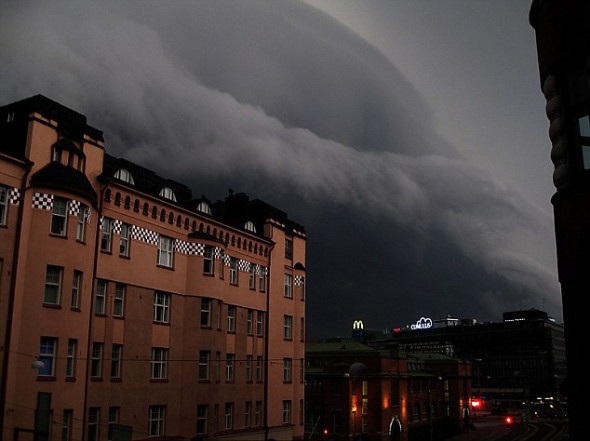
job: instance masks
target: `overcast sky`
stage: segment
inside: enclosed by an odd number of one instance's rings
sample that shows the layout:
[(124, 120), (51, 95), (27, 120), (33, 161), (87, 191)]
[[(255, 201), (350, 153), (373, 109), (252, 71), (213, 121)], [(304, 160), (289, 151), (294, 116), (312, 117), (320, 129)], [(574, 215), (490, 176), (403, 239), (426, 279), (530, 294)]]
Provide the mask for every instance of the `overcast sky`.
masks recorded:
[(557, 278), (551, 197), (554, 192), (544, 101), (539, 85), (534, 32), (528, 22), (529, 0), (341, 0), (68, 2), (4, 1), (0, 4), (0, 100), (5, 104), (40, 93), (86, 115), (90, 124), (104, 131), (107, 150), (190, 186), (194, 195), (223, 200), (230, 187), (281, 208), (307, 229), (307, 320), (309, 337), (348, 335), (354, 319), (363, 319), (366, 327), (384, 329), (407, 325), (425, 316), (433, 319), (448, 316), (500, 321), (505, 310), (539, 308), (561, 321), (561, 299)]

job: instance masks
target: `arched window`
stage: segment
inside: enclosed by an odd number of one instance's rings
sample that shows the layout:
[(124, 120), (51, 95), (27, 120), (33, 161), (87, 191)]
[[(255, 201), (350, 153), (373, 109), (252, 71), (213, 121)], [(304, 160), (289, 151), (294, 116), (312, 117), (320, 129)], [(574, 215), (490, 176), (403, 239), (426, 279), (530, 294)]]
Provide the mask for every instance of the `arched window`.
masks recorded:
[(212, 213), (210, 205), (207, 203), (202, 201), (198, 203), (197, 208), (196, 206), (197, 211), (207, 214), (211, 215)]
[(114, 174), (114, 178), (118, 179), (129, 184), (134, 185), (134, 181), (132, 176), (130, 172), (128, 170), (124, 169), (118, 169)]
[(247, 221), (244, 226), (244, 229), (251, 232), (256, 233), (256, 229), (255, 224), (251, 221)]
[(172, 201), (175, 202), (177, 201), (174, 191), (170, 188), (169, 187), (165, 187), (160, 190), (159, 195), (160, 196), (167, 199)]

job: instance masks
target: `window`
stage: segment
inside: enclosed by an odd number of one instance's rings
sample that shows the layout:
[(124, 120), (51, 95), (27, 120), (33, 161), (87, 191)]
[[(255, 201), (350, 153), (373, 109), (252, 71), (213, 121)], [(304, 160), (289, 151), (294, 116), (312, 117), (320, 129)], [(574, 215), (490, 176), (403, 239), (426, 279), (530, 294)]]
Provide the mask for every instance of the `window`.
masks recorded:
[(91, 377), (98, 378), (102, 378), (102, 364), (104, 344), (99, 342), (94, 342), (92, 347), (91, 362)]
[(46, 278), (44, 296), (44, 304), (53, 305), (60, 305), (61, 287), (63, 271), (62, 267), (52, 265), (48, 265), (46, 272)]
[(71, 441), (72, 432), (73, 416), (73, 409), (64, 409), (62, 418), (61, 441)]
[(172, 201), (175, 202), (177, 201), (174, 191), (171, 188), (167, 187), (163, 187), (159, 192), (159, 196)]
[(113, 438), (113, 426), (119, 423), (120, 409), (119, 407), (111, 406), (108, 410), (108, 440), (112, 440)]
[(229, 278), (230, 284), (237, 285), (238, 283), (238, 262), (236, 258), (231, 257), (230, 259), (229, 272)]
[(230, 353), (226, 354), (226, 381), (233, 381), (234, 379), (234, 370), (235, 358), (235, 354), (228, 354)]
[(201, 301), (201, 315), (200, 322), (201, 326), (203, 326), (207, 327), (211, 326), (211, 299), (207, 298), (202, 298)]
[(252, 402), (249, 401), (245, 403), (244, 416), (244, 427), (248, 428), (251, 427), (251, 420), (252, 406)]
[(43, 363), (43, 367), (38, 370), (38, 375), (45, 377), (53, 377), (55, 374), (55, 362), (57, 347), (57, 338), (53, 337), (41, 337), (40, 341), (40, 345), (39, 360)]
[(158, 240), (158, 265), (169, 267), (173, 267), (173, 253), (174, 239), (164, 236), (160, 236)]
[(197, 406), (197, 414), (196, 429), (196, 433), (199, 435), (207, 434), (207, 424), (208, 406), (202, 404)]
[(104, 315), (106, 311), (105, 305), (106, 305), (107, 282), (103, 280), (97, 280), (97, 287), (95, 297), (95, 315)]
[(110, 375), (111, 379), (121, 379), (121, 374), (122, 354), (123, 346), (120, 344), (113, 344), (111, 352), (111, 364)]
[(236, 329), (236, 307), (232, 305), (228, 306), (227, 319), (227, 332), (230, 333), (234, 333)]
[(586, 115), (578, 119), (578, 124), (580, 135), (582, 154), (583, 167), (586, 170), (590, 169), (590, 116)]
[(283, 358), (283, 382), (291, 382), (292, 380), (292, 358)]
[(253, 264), (250, 266), (249, 279), (249, 288), (253, 290), (256, 288), (256, 270), (257, 266)]
[(292, 275), (290, 274), (284, 274), (284, 297), (288, 298), (292, 298), (293, 296), (292, 288), (293, 282)]
[(264, 319), (265, 317), (264, 312), (258, 311), (257, 315), (256, 326), (256, 335), (260, 337), (264, 336)]
[(78, 343), (76, 339), (69, 339), (68, 342), (67, 352), (66, 359), (66, 378), (74, 378), (76, 373), (77, 344)]
[(119, 255), (125, 257), (129, 257), (130, 247), (130, 241), (131, 225), (122, 222), (121, 229), (120, 238)]
[(111, 252), (112, 235), (113, 225), (113, 220), (109, 218), (105, 217), (102, 219), (101, 232), (101, 251), (106, 252)]
[(52, 209), (51, 226), (50, 230), (52, 234), (62, 236), (66, 236), (67, 224), (67, 200), (63, 198), (54, 197)]
[(170, 294), (156, 291), (154, 295), (154, 322), (163, 323), (169, 323), (169, 315), (170, 301), (171, 297)]
[(80, 308), (81, 291), (82, 283), (82, 278), (83, 272), (76, 270), (74, 270), (73, 274), (71, 300), (70, 304), (71, 308), (76, 309)]
[(284, 340), (290, 340), (292, 339), (292, 335), (293, 317), (289, 315), (284, 315), (284, 329), (283, 336)]
[(118, 179), (129, 184), (134, 185), (134, 181), (132, 176), (130, 172), (128, 170), (124, 169), (118, 169), (114, 174), (114, 178)]
[(252, 355), (251, 355), (247, 355), (246, 357), (245, 372), (245, 377), (247, 382), (251, 382), (252, 380), (253, 357)]
[(215, 375), (216, 381), (220, 381), (221, 377), (221, 352), (217, 351), (216, 351), (215, 356)]
[(291, 410), (292, 404), (291, 400), (283, 400), (282, 415), (282, 423), (285, 424), (291, 424)]
[(251, 221), (247, 221), (244, 226), (244, 229), (251, 232), (256, 233), (256, 229), (255, 224)]
[(100, 410), (100, 408), (89, 408), (87, 428), (88, 437), (88, 441), (98, 441), (99, 437)]
[(210, 351), (202, 350), (199, 353), (199, 361), (198, 380), (209, 380), (210, 353)]
[(258, 382), (262, 382), (263, 380), (263, 357), (259, 354), (256, 359), (256, 381)]
[(154, 347), (152, 348), (151, 367), (151, 379), (167, 379), (168, 352), (168, 348), (162, 348)]
[(89, 208), (82, 204), (80, 204), (77, 221), (76, 232), (76, 239), (81, 242), (84, 242), (85, 236), (85, 229), (88, 217), (89, 212)]
[(6, 225), (7, 223), (8, 201), (8, 194), (9, 190), (7, 187), (0, 185), (0, 225)]
[(264, 292), (265, 290), (266, 269), (265, 268), (261, 268), (260, 267), (258, 276), (259, 284), (259, 290), (260, 292)]
[(149, 406), (148, 436), (163, 436), (165, 433), (165, 422), (166, 406)]
[(285, 258), (291, 260), (292, 260), (293, 256), (293, 241), (290, 239), (285, 238)]
[(213, 247), (209, 245), (206, 245), (204, 250), (203, 273), (209, 275), (213, 275), (214, 273), (214, 260)]
[(246, 324), (247, 324), (246, 328), (247, 332), (247, 335), (253, 335), (253, 329), (254, 311), (252, 310), (248, 310), (247, 313), (247, 320)]
[(225, 254), (224, 250), (220, 250), (219, 253), (219, 278), (222, 279), (224, 278), (225, 260)]
[(233, 428), (233, 419), (234, 403), (225, 403), (224, 420), (224, 430), (228, 430)]
[(113, 307), (113, 317), (123, 317), (124, 315), (125, 293), (126, 287), (124, 284), (116, 283), (115, 288), (114, 300)]
[(306, 318), (302, 317), (300, 319), (300, 341), (305, 341), (305, 319)]
[(260, 427), (262, 424), (261, 414), (262, 412), (262, 402), (260, 401), (256, 401), (255, 406), (255, 425), (256, 427)]
[(207, 214), (211, 215), (212, 213), (211, 208), (208, 203), (204, 202), (199, 202), (196, 208), (197, 210), (198, 211)]

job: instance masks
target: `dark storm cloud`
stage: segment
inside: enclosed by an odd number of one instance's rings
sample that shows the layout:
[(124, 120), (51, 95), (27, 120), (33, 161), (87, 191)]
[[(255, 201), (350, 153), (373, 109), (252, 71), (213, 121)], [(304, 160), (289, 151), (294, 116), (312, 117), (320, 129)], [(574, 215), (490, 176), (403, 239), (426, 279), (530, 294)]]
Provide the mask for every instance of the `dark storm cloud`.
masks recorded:
[(551, 267), (550, 218), (489, 174), (468, 164), (434, 131), (431, 111), (425, 100), (381, 53), (325, 14), (298, 2), (200, 2), (85, 3), (81, 2), (4, 3), (0, 21), (4, 67), (0, 75), (3, 103), (41, 93), (87, 115), (90, 123), (104, 130), (108, 152), (130, 159), (190, 185), (197, 195), (206, 189), (210, 198), (222, 198), (228, 186), (281, 207), (308, 229), (308, 323), (311, 334), (326, 335), (345, 332), (350, 322), (359, 316), (375, 328), (414, 322), (420, 314), (472, 316), (498, 319), (503, 310), (540, 305), (538, 298), (546, 298), (554, 315), (558, 310), (556, 285)]

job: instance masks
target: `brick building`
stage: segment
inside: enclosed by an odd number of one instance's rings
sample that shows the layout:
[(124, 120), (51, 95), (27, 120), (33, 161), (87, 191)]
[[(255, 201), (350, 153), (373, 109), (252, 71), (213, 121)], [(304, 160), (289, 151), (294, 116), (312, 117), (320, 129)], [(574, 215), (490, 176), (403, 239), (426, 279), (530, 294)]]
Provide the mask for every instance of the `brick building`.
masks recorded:
[(140, 439), (156, 436), (166, 438), (298, 439), (303, 437), (303, 372), (305, 321), (305, 230), (280, 210), (241, 193), (230, 193), (222, 202), (193, 198), (190, 189), (129, 161), (106, 154), (102, 132), (88, 125), (85, 116), (39, 95), (0, 108), (0, 403), (1, 439), (8, 439), (35, 430), (39, 439), (104, 441), (120, 435)]

